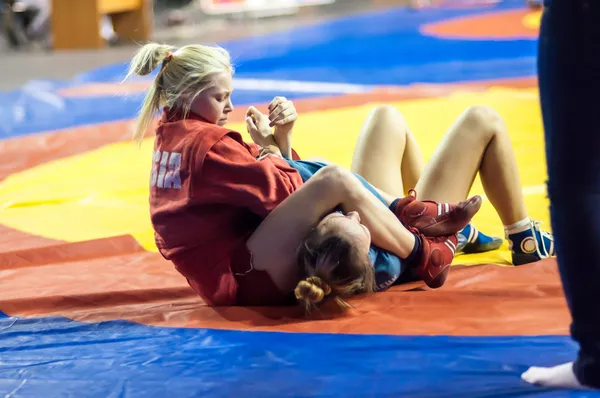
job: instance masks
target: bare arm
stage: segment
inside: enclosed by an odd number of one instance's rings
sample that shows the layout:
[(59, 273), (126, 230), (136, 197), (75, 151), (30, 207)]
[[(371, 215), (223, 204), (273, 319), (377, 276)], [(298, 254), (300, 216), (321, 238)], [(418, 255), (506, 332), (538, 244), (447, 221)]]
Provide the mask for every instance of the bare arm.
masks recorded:
[(405, 259), (411, 252), (414, 246), (414, 235), (404, 228), (398, 219), (388, 210), (386, 206), (365, 188), (355, 176), (348, 171), (338, 166), (328, 166), (319, 171), (305, 184), (286, 199), (266, 217), (247, 242), (247, 246), (253, 254), (254, 268), (267, 271), (281, 291), (291, 291), (298, 281), (298, 271), (296, 263), (295, 253), (313, 227), (319, 223), (321, 219), (335, 208), (341, 206), (346, 211), (356, 211), (360, 214), (362, 221), (371, 233), (373, 243), (382, 248), (390, 251)]
[[(369, 182), (376, 192), (378, 192), (381, 197), (386, 201), (387, 206), (391, 205), (393, 201), (397, 199), (396, 197), (376, 187)], [(334, 164), (326, 159), (318, 157), (313, 157), (311, 158), (306, 159), (307, 161), (324, 163), (325, 164), (329, 165)]]

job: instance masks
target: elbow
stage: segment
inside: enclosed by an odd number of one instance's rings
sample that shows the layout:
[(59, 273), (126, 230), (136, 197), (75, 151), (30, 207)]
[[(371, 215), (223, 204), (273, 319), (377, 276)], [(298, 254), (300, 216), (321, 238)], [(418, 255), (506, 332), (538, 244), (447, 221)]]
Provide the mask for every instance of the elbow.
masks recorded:
[(352, 172), (338, 165), (328, 165), (313, 176), (313, 179), (317, 179), (319, 184), (321, 184), (323, 193), (327, 196), (331, 198), (332, 196), (340, 199), (340, 201), (353, 195), (356, 191), (356, 185), (361, 183)]

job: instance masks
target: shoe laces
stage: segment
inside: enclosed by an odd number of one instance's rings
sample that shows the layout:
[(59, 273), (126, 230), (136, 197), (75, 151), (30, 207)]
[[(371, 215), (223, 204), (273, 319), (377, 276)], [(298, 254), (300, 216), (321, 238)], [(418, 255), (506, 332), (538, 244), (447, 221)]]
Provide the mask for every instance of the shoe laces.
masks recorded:
[[(547, 258), (551, 256), (550, 250), (546, 246), (546, 237), (550, 242), (554, 242), (553, 235), (541, 229), (542, 222), (531, 220), (531, 226), (534, 233), (536, 252), (540, 259)], [(541, 237), (541, 244), (546, 254), (542, 254), (540, 247), (540, 243), (537, 238), (536, 231)]]

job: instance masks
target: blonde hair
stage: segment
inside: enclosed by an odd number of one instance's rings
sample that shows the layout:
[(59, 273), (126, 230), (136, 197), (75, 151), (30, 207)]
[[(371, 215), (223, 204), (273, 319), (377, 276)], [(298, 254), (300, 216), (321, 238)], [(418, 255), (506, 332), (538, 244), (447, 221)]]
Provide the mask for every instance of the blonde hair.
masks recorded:
[(323, 236), (319, 228), (315, 228), (308, 237), (298, 251), (298, 262), (307, 277), (299, 282), (294, 291), (296, 299), (304, 306), (307, 312), (327, 298), (333, 298), (342, 309), (349, 306), (344, 299), (361, 292), (371, 293), (374, 289), (374, 271), (368, 256), (362, 256), (352, 243), (340, 236), (335, 235)]
[(140, 143), (154, 118), (162, 106), (171, 108), (180, 106), (186, 115), (189, 111), (192, 103), (199, 94), (212, 85), (214, 75), (224, 72), (234, 73), (229, 53), (222, 48), (202, 45), (187, 45), (175, 51), (175, 48), (169, 45), (150, 43), (142, 47), (131, 61), (127, 79), (133, 75), (145, 76), (150, 74), (161, 64), (161, 68), (146, 95), (137, 120), (135, 132), (133, 138)]

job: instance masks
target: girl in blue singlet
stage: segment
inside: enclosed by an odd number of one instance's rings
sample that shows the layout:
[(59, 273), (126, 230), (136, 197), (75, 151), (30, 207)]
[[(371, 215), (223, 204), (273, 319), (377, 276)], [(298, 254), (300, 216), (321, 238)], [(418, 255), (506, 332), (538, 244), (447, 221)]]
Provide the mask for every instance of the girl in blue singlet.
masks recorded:
[[(391, 105), (381, 105), (374, 108), (364, 124), (355, 147), (351, 170), (364, 186), (396, 214), (394, 201), (405, 196), (405, 192), (414, 188), (422, 200), (428, 200), (438, 206), (437, 215), (447, 214), (450, 204), (464, 201), (469, 194), (475, 177), (479, 175), (487, 197), (494, 206), (503, 225), (515, 266), (554, 256), (554, 244), (552, 235), (541, 229), (539, 223), (529, 218), (525, 204), (518, 168), (507, 129), (498, 113), (488, 107), (474, 106), (465, 110), (451, 127), (426, 166), (415, 138), (403, 116)], [(318, 303), (326, 297), (343, 298), (362, 288), (361, 280), (356, 279), (356, 285), (352, 289), (339, 268), (362, 270), (368, 267), (377, 273), (375, 290), (381, 291), (399, 281), (404, 275), (412, 273), (415, 258), (424, 253), (430, 256), (432, 252), (421, 250), (417, 239), (413, 250), (404, 260), (371, 244), (370, 230), (363, 225), (357, 212), (351, 212), (340, 218), (332, 214), (323, 217), (298, 249), (298, 262), (307, 278), (297, 283), (295, 297), (309, 307)], [(268, 150), (271, 154), (284, 157), (306, 182), (327, 164), (323, 162), (291, 160), (291, 138), (294, 122), (298, 116), (292, 102), (282, 97), (277, 97), (270, 103), (267, 125), (263, 130), (265, 116), (251, 106), (247, 120), (250, 135), (261, 136), (271, 134), (270, 126), (274, 126), (275, 148)], [(458, 233), (457, 244), (444, 241), (439, 251), (448, 245), (453, 255), (459, 251), (467, 253), (495, 250), (502, 244), (502, 239), (489, 237), (476, 230), (471, 223)], [(343, 278), (343, 288), (337, 288)]]
[[(372, 244), (369, 251), (369, 259), (373, 265), (375, 273), (375, 291), (381, 291), (387, 289), (399, 280), (401, 275), (406, 271), (406, 266), (400, 258), (391, 252), (382, 249)], [(299, 172), (304, 182), (308, 181), (316, 172), (328, 165), (322, 162), (286, 159), (289, 164)], [(383, 203), (387, 206), (391, 205), (379, 194), (379, 192), (360, 175), (354, 173), (364, 186)]]

